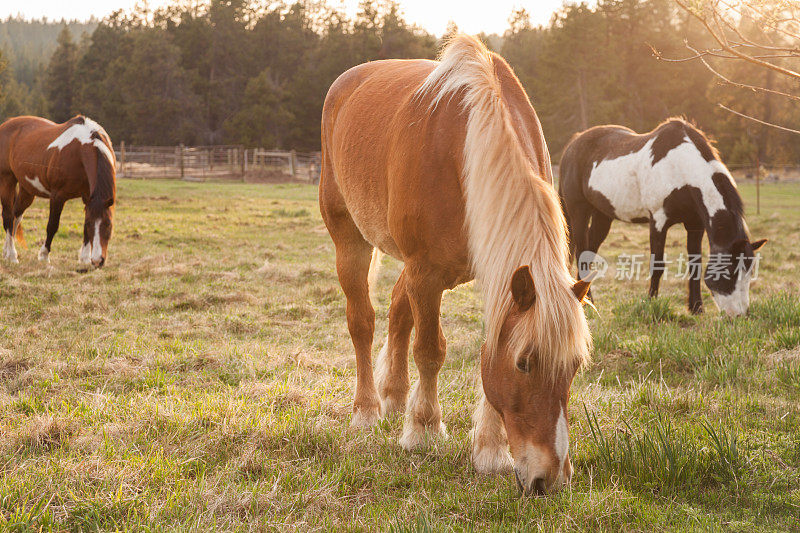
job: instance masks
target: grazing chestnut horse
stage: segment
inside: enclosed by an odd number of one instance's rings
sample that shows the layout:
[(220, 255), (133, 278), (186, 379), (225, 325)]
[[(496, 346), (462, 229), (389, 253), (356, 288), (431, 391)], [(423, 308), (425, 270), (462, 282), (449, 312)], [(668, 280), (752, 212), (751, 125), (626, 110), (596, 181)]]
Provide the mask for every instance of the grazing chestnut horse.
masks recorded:
[(60, 125), (39, 117), (23, 116), (10, 119), (0, 125), (0, 195), (3, 222), (6, 238), (3, 251), (5, 259), (13, 263), (18, 262), (14, 241), (15, 235), (21, 240), (20, 219), (36, 196), (50, 199), (50, 208), (46, 240), (39, 252), (39, 260), (48, 262), (52, 240), (58, 228), (63, 207), (66, 200), (81, 197), (85, 205), (84, 239), (79, 255), (79, 262), (99, 267), (104, 264), (112, 228), (113, 207), (115, 199), (115, 159), (110, 139), (104, 129), (89, 118), (77, 116)]
[[(567, 404), (573, 375), (588, 357), (591, 339), (581, 304), (589, 284), (570, 277), (565, 223), (552, 182), (551, 165), (539, 121), (524, 91), (508, 64), (473, 37), (459, 35), (452, 39), (437, 62), (425, 60), (391, 60), (371, 62), (349, 69), (332, 84), (325, 101), (322, 122), (323, 165), (319, 189), (321, 213), (335, 245), (337, 273), (347, 301), (346, 316), (356, 355), (357, 377), (352, 426), (370, 425), (391, 412), (406, 410), (400, 445), (407, 450), (425, 446), (429, 436), (446, 436), (437, 390), (437, 377), (445, 358), (446, 344), (440, 323), (440, 305), (443, 291), (476, 278), (484, 295), (487, 338), (480, 354), (483, 390), (474, 418), (472, 462), (478, 472), (497, 472), (513, 466), (523, 492), (541, 492), (567, 484), (573, 472), (568, 454)], [(371, 358), (375, 314), (370, 301), (368, 281), (373, 253), (379, 249), (405, 263), (392, 294), (387, 342), (378, 358), (375, 378)], [(412, 353), (421, 377), (409, 396), (408, 348), (412, 327), (416, 330)]]

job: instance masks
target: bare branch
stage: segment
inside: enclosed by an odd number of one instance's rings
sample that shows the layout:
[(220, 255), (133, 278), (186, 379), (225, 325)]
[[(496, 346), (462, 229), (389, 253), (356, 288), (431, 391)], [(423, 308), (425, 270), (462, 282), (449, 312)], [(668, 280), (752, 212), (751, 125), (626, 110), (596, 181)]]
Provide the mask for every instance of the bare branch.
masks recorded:
[[(797, 24), (797, 20), (793, 15), (785, 19), (776, 20), (776, 23), (771, 24), (767, 21), (771, 18), (765, 13), (754, 5), (750, 4), (748, 8), (760, 16), (761, 16), (766, 26), (789, 37), (800, 40), (800, 35), (794, 33), (784, 28), (782, 28), (777, 24), (782, 23), (792, 23)], [(741, 16), (742, 12), (738, 8), (731, 5), (723, 0), (721, 0), (721, 3)]]
[(685, 46), (690, 50), (695, 53), (697, 58), (701, 61), (710, 72), (726, 83), (739, 88), (751, 90), (755, 92), (763, 92), (777, 95), (785, 97), (795, 101), (800, 101), (800, 96), (795, 95), (762, 87), (745, 84), (731, 80), (716, 70), (708, 63), (700, 52), (691, 46), (685, 40)]
[[(695, 55), (684, 58), (667, 58), (650, 43), (646, 43), (655, 58), (662, 61), (669, 62), (687, 62), (695, 60), (705, 56), (710, 56), (725, 59), (739, 60), (739, 57), (723, 54), (721, 49), (709, 49), (700, 51)], [(800, 57), (800, 54), (789, 53), (787, 54), (754, 55), (753, 57), (766, 59), (781, 58)], [(738, 43), (736, 46), (740, 46)]]
[(767, 126), (788, 132), (800, 135), (800, 130), (793, 129), (767, 122), (745, 114), (741, 113), (730, 108), (720, 103), (716, 104), (721, 108), (736, 115), (741, 117), (761, 124)]
[(732, 47), (725, 34), (719, 19), (719, 15), (716, 10), (712, 10), (713, 23), (717, 28), (712, 28), (711, 24), (706, 17), (701, 15), (687, 5), (684, 0), (676, 0), (676, 3), (698, 20), (706, 29), (717, 42), (723, 50), (743, 60), (762, 67), (770, 69), (792, 78), (800, 80), (800, 73), (740, 52), (736, 48)]

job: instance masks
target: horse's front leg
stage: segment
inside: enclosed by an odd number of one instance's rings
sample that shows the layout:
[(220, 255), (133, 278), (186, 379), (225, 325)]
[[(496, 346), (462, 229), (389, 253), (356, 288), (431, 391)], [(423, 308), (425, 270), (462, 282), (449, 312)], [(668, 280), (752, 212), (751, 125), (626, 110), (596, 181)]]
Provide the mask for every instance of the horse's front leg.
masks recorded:
[(479, 400), (473, 416), (472, 443), (472, 461), (477, 473), (490, 474), (511, 471), (513, 464), (508, 448), (508, 442), (505, 427), (499, 413), (486, 399), (482, 384), (479, 388)]
[(441, 409), (438, 398), (438, 374), (444, 362), (446, 350), (446, 342), (441, 329), (440, 320), (440, 309), (442, 293), (444, 288), (441, 284), (441, 276), (407, 263), (406, 274), (406, 285), (416, 333), (413, 348), (414, 360), (419, 372), (419, 379), (414, 388), (408, 401), (403, 431), (400, 440), (400, 445), (407, 450), (424, 447), (428, 441), (428, 436), (446, 438), (446, 429), (442, 421)]
[(15, 250), (13, 233), (14, 225), (14, 219), (13, 212), (14, 208), (15, 186), (15, 182), (11, 179), (5, 176), (0, 176), (0, 202), (2, 206), (2, 212), (3, 228), (5, 235), (3, 250), (3, 258), (13, 263), (18, 263), (16, 248)]
[(687, 234), (688, 272), (689, 279), (688, 284), (689, 293), (688, 298), (688, 307), (691, 313), (695, 314), (699, 314), (703, 313), (703, 306), (701, 294), (702, 260), (702, 241), (704, 234), (704, 230), (702, 226), (698, 227), (686, 225)]
[[(13, 200), (12, 209), (8, 209), (9, 214), (11, 215), (8, 221), (6, 215), (7, 209), (6, 200), (3, 201), (3, 211), (4, 227), (6, 230), (6, 239), (4, 249), (4, 257), (13, 263), (18, 263), (17, 252), (15, 246), (15, 240), (17, 237), (17, 230), (21, 231), (20, 225), (23, 214), (33, 201), (34, 197), (21, 188), (17, 194), (13, 192), (14, 189), (12, 184), (11, 191)], [(2, 194), (4, 199), (7, 192), (5, 190)]]
[(649, 294), (651, 298), (658, 296), (660, 280), (665, 270), (664, 254), (667, 229), (665, 223), (661, 228), (655, 220), (651, 218), (650, 223), (650, 272), (651, 276)]
[(45, 262), (49, 262), (49, 255), (51, 248), (52, 241), (59, 228), (60, 219), (65, 201), (59, 197), (53, 197), (50, 202), (49, 219), (48, 218), (46, 240), (39, 252), (38, 257), (39, 260)]

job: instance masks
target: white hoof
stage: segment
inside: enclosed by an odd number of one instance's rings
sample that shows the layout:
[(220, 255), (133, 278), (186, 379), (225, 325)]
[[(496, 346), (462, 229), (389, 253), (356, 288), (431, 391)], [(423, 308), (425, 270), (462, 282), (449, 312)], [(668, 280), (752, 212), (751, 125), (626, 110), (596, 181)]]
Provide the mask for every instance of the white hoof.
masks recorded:
[(497, 474), (511, 471), (513, 467), (513, 461), (510, 454), (506, 448), (486, 446), (480, 449), (473, 448), (472, 459), (476, 471), (480, 474)]
[(357, 409), (352, 416), (350, 426), (353, 429), (365, 429), (377, 425), (380, 420), (380, 414), (375, 410), (371, 410)]
[(42, 262), (49, 263), (49, 250), (43, 245), (40, 250), (38, 254), (38, 259)]
[(407, 451), (426, 449), (436, 440), (446, 440), (448, 437), (445, 425), (440, 421), (438, 425), (430, 426), (425, 426), (417, 422), (413, 422), (406, 420), (399, 442), (400, 446)]

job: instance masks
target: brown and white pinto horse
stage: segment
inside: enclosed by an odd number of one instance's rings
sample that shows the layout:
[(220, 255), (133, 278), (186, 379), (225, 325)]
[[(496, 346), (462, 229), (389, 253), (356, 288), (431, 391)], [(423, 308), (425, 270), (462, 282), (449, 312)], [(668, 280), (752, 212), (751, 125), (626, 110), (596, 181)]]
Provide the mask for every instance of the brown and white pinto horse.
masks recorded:
[(113, 208), (115, 200), (115, 157), (110, 139), (103, 128), (89, 118), (77, 116), (60, 125), (39, 117), (23, 116), (10, 119), (0, 125), (0, 195), (3, 223), (6, 236), (3, 252), (5, 259), (14, 263), (18, 262), (14, 241), (15, 235), (21, 240), (20, 221), (24, 212), (37, 196), (50, 199), (50, 209), (46, 240), (39, 252), (39, 260), (47, 262), (53, 238), (57, 231), (64, 203), (71, 198), (82, 198), (85, 205), (84, 239), (79, 255), (79, 262), (100, 267), (105, 263), (112, 228)]
[[(357, 378), (352, 426), (370, 425), (391, 412), (405, 410), (406, 416), (400, 443), (405, 450), (424, 446), (428, 436), (446, 436), (437, 391), (437, 377), (445, 357), (445, 341), (439, 321), (442, 291), (476, 278), (484, 294), (487, 337), (481, 353), (483, 391), (474, 418), (472, 462), (478, 472), (497, 472), (513, 466), (523, 492), (543, 492), (569, 482), (572, 470), (568, 455), (567, 403), (573, 375), (588, 357), (591, 339), (581, 305), (589, 284), (570, 277), (565, 223), (552, 182), (551, 164), (538, 119), (524, 91), (508, 64), (473, 37), (458, 35), (446, 46), (439, 61), (393, 60), (371, 62), (349, 69), (332, 84), (325, 101), (322, 122), (323, 166), (319, 191), (322, 216), (335, 245), (337, 273), (347, 300), (346, 315), (356, 354)], [(375, 248), (405, 262), (392, 294), (388, 338), (379, 356), (374, 378), (371, 354), (375, 315), (370, 300), (368, 280)], [(412, 327), (416, 330), (412, 353), (421, 377), (409, 396), (408, 346)]]

